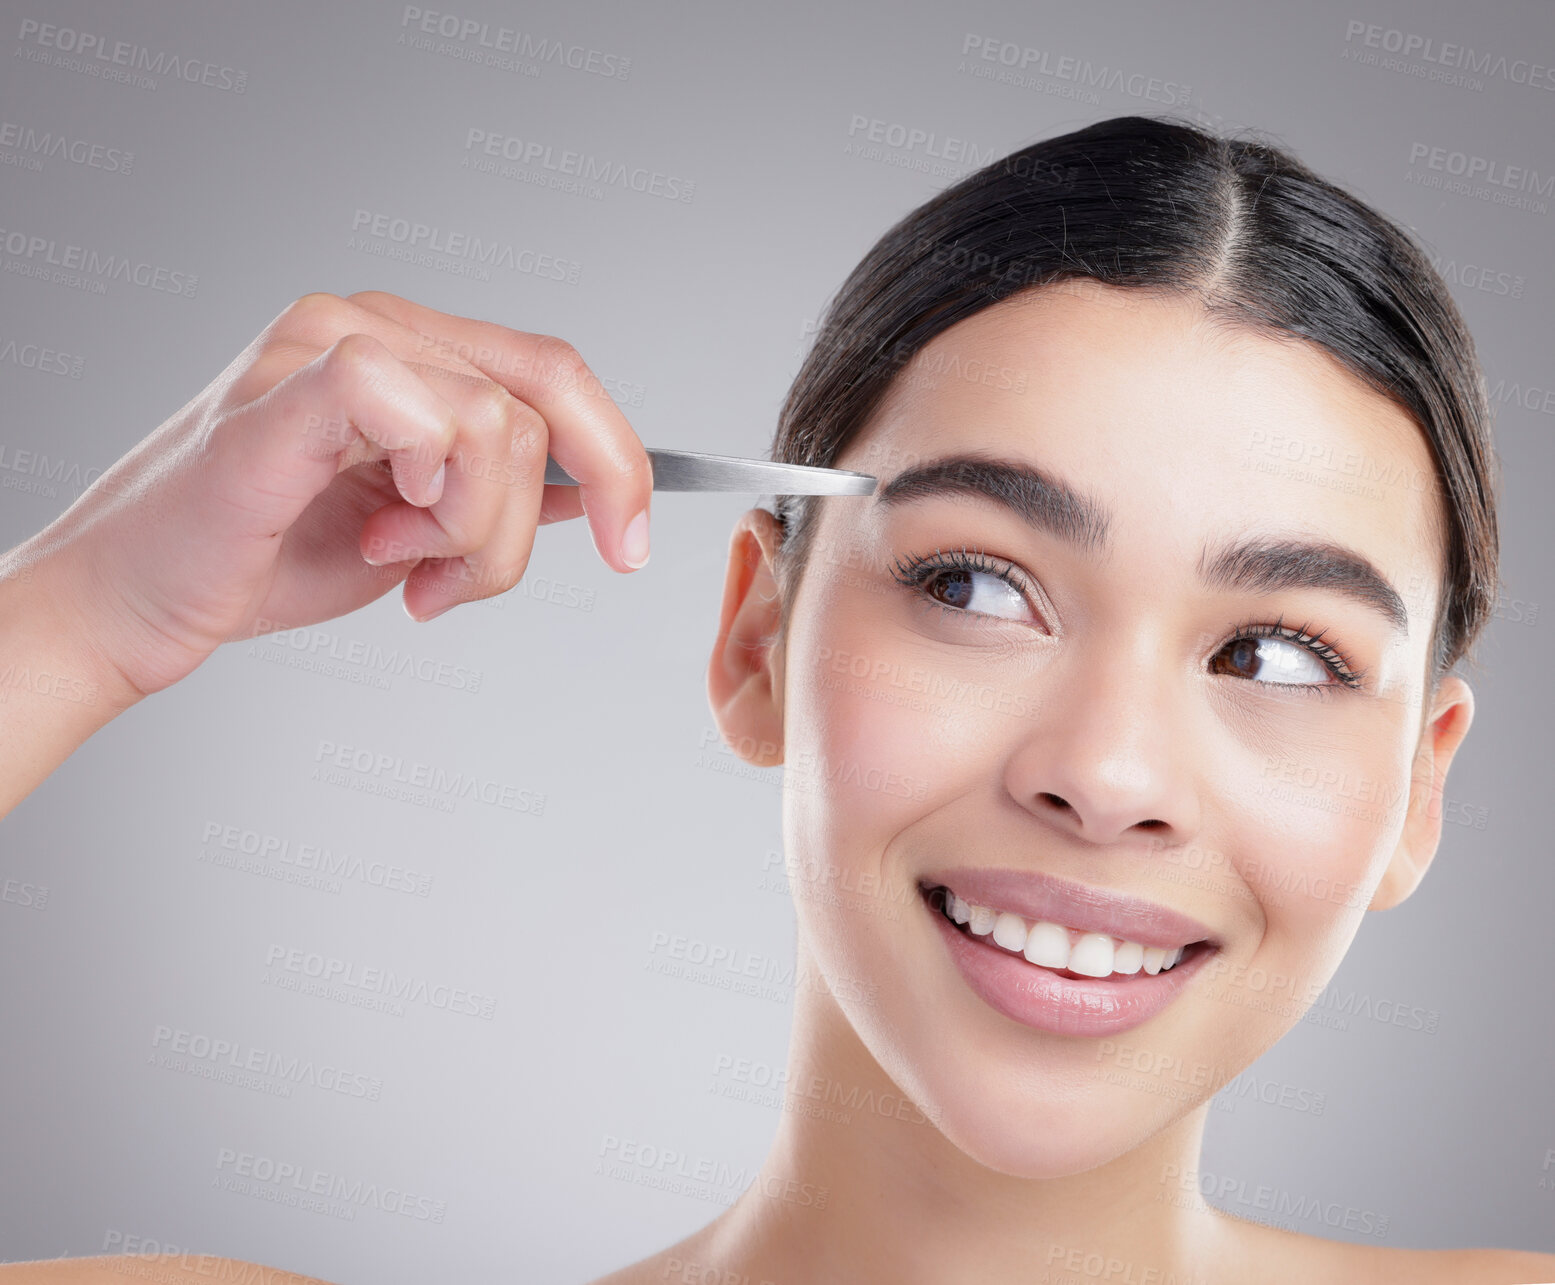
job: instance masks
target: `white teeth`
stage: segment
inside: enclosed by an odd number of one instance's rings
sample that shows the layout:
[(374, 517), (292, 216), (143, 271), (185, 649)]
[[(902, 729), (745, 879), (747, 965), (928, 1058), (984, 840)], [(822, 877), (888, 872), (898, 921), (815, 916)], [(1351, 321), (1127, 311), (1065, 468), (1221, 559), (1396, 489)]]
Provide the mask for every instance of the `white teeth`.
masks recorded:
[(944, 897), (945, 913), (954, 923), (965, 924), (972, 934), (991, 937), (995, 944), (1009, 951), (1022, 954), (1031, 963), (1051, 969), (1065, 969), (1088, 977), (1103, 978), (1111, 975), (1156, 974), (1169, 969), (1181, 959), (1185, 948), (1180, 946), (1170, 949), (1147, 945), (1097, 932), (1084, 932), (1047, 920), (1030, 925), (1018, 915), (970, 903), (946, 888)]
[(1020, 952), (1024, 950), (1028, 933), (1026, 924), (1020, 917), (1009, 913), (1000, 913), (995, 921), (992, 933), (993, 940), (999, 945), (1011, 951)]
[(1114, 939), (1106, 934), (1096, 933), (1084, 933), (1074, 945), (1069, 966), (1070, 970), (1091, 977), (1105, 977), (1112, 973), (1115, 951)]
[(1050, 968), (1061, 969), (1068, 967), (1071, 953), (1071, 945), (1068, 930), (1053, 922), (1039, 922), (1030, 929), (1023, 954), (1028, 961)]

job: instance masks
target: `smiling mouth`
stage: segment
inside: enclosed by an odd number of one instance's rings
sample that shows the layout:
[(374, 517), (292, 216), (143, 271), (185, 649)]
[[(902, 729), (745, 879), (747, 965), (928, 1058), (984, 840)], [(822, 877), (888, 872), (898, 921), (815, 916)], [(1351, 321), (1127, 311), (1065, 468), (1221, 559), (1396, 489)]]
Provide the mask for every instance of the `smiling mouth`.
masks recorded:
[(1008, 911), (967, 902), (943, 884), (919, 884), (919, 891), (933, 912), (943, 916), (963, 934), (1057, 975), (1076, 979), (1113, 980), (1144, 973), (1152, 975), (1170, 971), (1194, 955), (1215, 949), (1207, 939), (1167, 948), (1151, 946), (1103, 933), (1078, 930), (1053, 921), (1032, 921)]

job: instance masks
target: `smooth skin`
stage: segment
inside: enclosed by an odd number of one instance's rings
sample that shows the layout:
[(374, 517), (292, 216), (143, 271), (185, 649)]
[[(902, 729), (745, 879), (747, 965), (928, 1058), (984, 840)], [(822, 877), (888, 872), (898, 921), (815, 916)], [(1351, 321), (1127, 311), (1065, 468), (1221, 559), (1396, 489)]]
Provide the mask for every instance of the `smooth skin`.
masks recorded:
[[(646, 562), (652, 466), (638, 437), (577, 351), (564, 340), (437, 312), (390, 294), (369, 292), (344, 298), (316, 292), (291, 303), (210, 385), (103, 474), (67, 511), (37, 535), (0, 557), (0, 671), (36, 675), (36, 682), (9, 685), (0, 708), (0, 818), (7, 814), (100, 726), (195, 670), (223, 641), (326, 621), (356, 610), (403, 584), (404, 609), (417, 620), (516, 586), (529, 563), (538, 526), (586, 515), (595, 546), (608, 567), (625, 573)], [(76, 1285), (126, 1281), (236, 1280), (291, 1285), (312, 1281), (277, 1270), (243, 1275), (225, 1258), (123, 1256), (0, 1265), (0, 1280)], [(548, 454), (581, 484), (549, 487), (543, 481)], [(642, 514), (631, 548), (627, 529)]]
[[(1365, 914), (1398, 905), (1416, 889), (1440, 843), (1444, 779), (1473, 717), (1469, 686), (1449, 675), (1427, 696), (1424, 677), (1444, 547), (1428, 445), (1409, 417), (1314, 346), (1214, 324), (1197, 300), (1072, 283), (1024, 293), (974, 314), (935, 338), (899, 375), (883, 405), (834, 463), (890, 479), (906, 467), (969, 452), (1040, 467), (1109, 514), (1106, 541), (1086, 549), (980, 495), (936, 496), (902, 504), (826, 498), (782, 642), (775, 520), (761, 509), (745, 513), (732, 537), (719, 634), (707, 675), (710, 701), (726, 741), (765, 766), (785, 763), (784, 846), (799, 927), (786, 1108), (758, 1179), (710, 1225), (596, 1285), (708, 1279), (787, 1283), (1074, 1282), (1555, 1281), (1555, 1255), (1494, 1249), (1418, 1251), (1289, 1232), (1218, 1211), (1195, 1182), (1210, 1096), (1295, 1025), (1336, 969)], [(960, 976), (918, 883), (926, 875), (982, 865), (1031, 869), (1166, 904), (1209, 925), (1222, 946), (1166, 1010), (1112, 1040), (1034, 1031), (986, 1005)], [(1363, 553), (1405, 600), (1409, 632), (1398, 634), (1381, 613), (1322, 584), (1254, 591), (1204, 583), (1200, 554), (1250, 537), (1331, 542)], [(1278, 621), (1327, 634), (1365, 681), (1350, 690), (1300, 642), (1276, 641), (1252, 668), (1226, 665), (1246, 625)], [(897, 562), (966, 546), (998, 564), (945, 593), (944, 579), (900, 584)], [(1376, 489), (1345, 487), (1344, 461), (1369, 460)], [(1290, 468), (1275, 437), (1339, 467)], [(1346, 1188), (1287, 1193), (1329, 1208)]]
[[(1273, 891), (1246, 860), (1281, 826), (1335, 877), (1360, 881), (1378, 910), (1408, 897), (1436, 851), (1444, 774), (1472, 716), (1468, 687), (1450, 678), (1426, 708), (1417, 682), (1425, 631), (1394, 642), (1353, 609), (1312, 596), (1281, 603), (1206, 594), (1190, 582), (1199, 542), (1250, 525), (1315, 527), (1368, 551), (1391, 577), (1433, 584), (1439, 543), (1425, 501), (1402, 490), (1372, 508), (1285, 477), (1223, 485), (1253, 423), (1290, 425), (1419, 466), (1418, 430), (1311, 351), (1206, 329), (1192, 308), (1097, 290), (1035, 296), (981, 312), (940, 337), (925, 359), (958, 353), (1029, 373), (1030, 397), (930, 371), (906, 380), (837, 465), (890, 476), (896, 461), (970, 447), (1036, 462), (1095, 495), (1113, 512), (1113, 549), (1090, 561), (980, 501), (938, 499), (887, 515), (870, 502), (826, 500), (785, 646), (774, 647), (776, 525), (761, 509), (742, 517), (730, 543), (723, 608), (709, 672), (709, 699), (731, 745), (775, 744), (790, 764), (864, 762), (926, 785), (907, 800), (814, 777), (784, 796), (789, 860), (847, 869), (907, 894), (895, 919), (799, 891), (800, 973), (827, 983), (797, 988), (789, 1083), (828, 1082), (915, 1102), (917, 1114), (855, 1112), (847, 1124), (787, 1111), (758, 1183), (705, 1229), (604, 1281), (745, 1280), (790, 1285), (1096, 1279), (1065, 1264), (1099, 1250), (1143, 1280), (1555, 1280), (1555, 1256), (1495, 1250), (1428, 1252), (1361, 1246), (1262, 1228), (1212, 1211), (1191, 1186), (1163, 1182), (1164, 1165), (1196, 1166), (1207, 1106), (1099, 1078), (1094, 1043), (1040, 1036), (987, 1009), (960, 981), (911, 892), (915, 871), (949, 862), (1021, 863), (1165, 901), (1214, 925), (1229, 957), (1323, 977), (1339, 962), (1361, 909)], [(566, 346), (371, 296), (302, 299), (208, 389), (39, 537), (0, 562), (0, 662), (41, 662), (99, 685), (103, 702), (89, 715), (41, 692), (7, 708), (0, 776), (20, 799), (102, 721), (190, 671), (224, 639), (343, 615), (403, 580), (412, 614), (501, 591), (523, 574), (535, 526), (588, 507), (597, 547), (614, 551), (627, 520), (647, 502), (647, 459), (608, 399), (582, 400), (587, 371)], [(1236, 689), (1250, 679), (1204, 676), (1204, 662), (1233, 623), (1278, 607), (1330, 614), (1379, 679), (1375, 692), (1318, 698)], [(972, 625), (914, 598), (884, 570), (891, 556), (964, 543), (995, 547), (1042, 587), (1041, 611)], [(1274, 738), (1299, 759), (1319, 752), (1403, 785), (1409, 805), (1363, 820), (1238, 790)], [(1240, 1068), (1294, 1023), (1191, 992), (1129, 1039), (1154, 1051)], [(919, 710), (831, 682), (836, 650), (922, 667), (1031, 699), (1037, 717), (1015, 720), (968, 701)], [(530, 382), (442, 357), (426, 372), (427, 333), (524, 359), (557, 356), (566, 378)], [(144, 1260), (125, 1257), (0, 1267), (0, 1278), (67, 1284), (143, 1279)], [(1213, 885), (1188, 890), (1160, 877), (1168, 862), (1141, 840), (1145, 818), (1157, 843), (1213, 845), (1230, 858)], [(496, 505), (478, 482), (506, 431), (522, 478)], [(426, 507), (425, 478), (468, 435), (467, 469), (450, 471), (444, 500)], [(585, 486), (553, 496), (538, 485), (546, 446)], [(207, 1280), (242, 1266), (217, 1259), (215, 1268), (158, 1267), (166, 1279)], [(426, 577), (418, 553), (464, 559), (462, 575)], [(357, 426), (316, 449), (309, 417)], [(825, 1208), (777, 1196), (806, 1186), (828, 1191)], [(380, 571), (362, 565), (363, 551), (406, 554)], [(984, 578), (977, 606), (1012, 601)]]

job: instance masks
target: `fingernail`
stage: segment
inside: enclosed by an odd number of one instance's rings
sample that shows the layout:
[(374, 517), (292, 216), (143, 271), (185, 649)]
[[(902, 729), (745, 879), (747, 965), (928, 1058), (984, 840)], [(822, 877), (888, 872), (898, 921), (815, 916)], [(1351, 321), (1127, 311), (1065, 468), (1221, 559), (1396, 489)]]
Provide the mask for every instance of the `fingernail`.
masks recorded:
[(426, 502), (428, 506), (437, 502), (441, 497), (444, 485), (446, 473), (446, 459), (433, 476), (428, 485)]
[(649, 559), (649, 511), (645, 508), (634, 517), (625, 530), (621, 545), (621, 557), (626, 564), (634, 569), (640, 569)]
[(411, 612), (408, 604), (402, 599), (402, 606), (409, 617), (417, 623), (427, 623), (448, 611), (458, 603), (449, 603), (425, 616), (417, 617)]

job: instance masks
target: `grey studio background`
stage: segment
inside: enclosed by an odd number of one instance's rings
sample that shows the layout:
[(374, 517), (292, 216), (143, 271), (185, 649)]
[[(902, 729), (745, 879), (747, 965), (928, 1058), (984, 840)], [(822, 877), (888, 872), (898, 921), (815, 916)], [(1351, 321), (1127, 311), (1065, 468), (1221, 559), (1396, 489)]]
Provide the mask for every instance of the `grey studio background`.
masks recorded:
[[(1116, 114), (1169, 111), (1219, 128), (1255, 127), (1418, 231), (1455, 285), (1497, 401), (1507, 591), (1483, 649), (1475, 729), (1453, 772), (1442, 852), (1415, 898), (1368, 921), (1314, 1013), (1216, 1100), (1204, 1160), (1224, 1208), (1317, 1235), (1419, 1248), (1479, 1245), (1555, 1249), (1555, 1041), (1548, 979), (1555, 880), (1547, 818), (1555, 585), (1548, 555), (1555, 395), (1555, 10), (1547, 3), (1081, 4), (794, 4), (760, 9), (450, 0), (450, 10), (367, 4), (0, 3), (0, 547), (15, 545), (62, 512), (94, 476), (193, 396), (297, 294), (373, 288), (575, 342), (649, 445), (760, 456), (817, 317), (851, 266), (890, 223), (953, 179), (1021, 144)], [(719, 746), (703, 688), (732, 522), (757, 496), (658, 495), (650, 565), (627, 578), (603, 566), (581, 521), (542, 528), (526, 582), (504, 598), (413, 625), (395, 592), (351, 617), (253, 646), (230, 644), (187, 680), (109, 724), (0, 826), (0, 1260), (171, 1246), (259, 1261), (358, 1285), (459, 1279), (581, 1281), (669, 1244), (732, 1202), (663, 1190), (652, 1166), (611, 1164), (623, 1139), (752, 1176), (780, 1115), (759, 1082), (786, 1058), (789, 1002), (669, 975), (656, 932), (792, 960), (793, 920), (780, 858), (779, 769), (752, 771)], [(305, 994), (291, 951), (415, 977), (434, 995), (382, 1012), (362, 989)], [(520, 266), (473, 274), (402, 260), (395, 219), (505, 244)], [(285, 1203), (265, 1173), (320, 1174), (405, 1193), (405, 1213), (338, 1200), (322, 1211)], [(149, 266), (135, 278), (38, 278), (34, 236)], [(437, 790), (410, 802), (380, 792), (419, 765), (480, 780), (496, 803)], [(569, 151), (657, 179), (550, 186)], [(141, 49), (126, 66), (61, 46), (84, 36)], [(334, 746), (385, 756), (395, 768), (331, 771)], [(486, 138), (548, 147), (548, 161), (485, 155)], [(355, 859), (331, 879), (307, 870), (320, 849)], [(261, 1071), (247, 1080), (209, 1074), (258, 1054)], [(502, 29), (522, 33), (530, 52), (493, 52)]]

